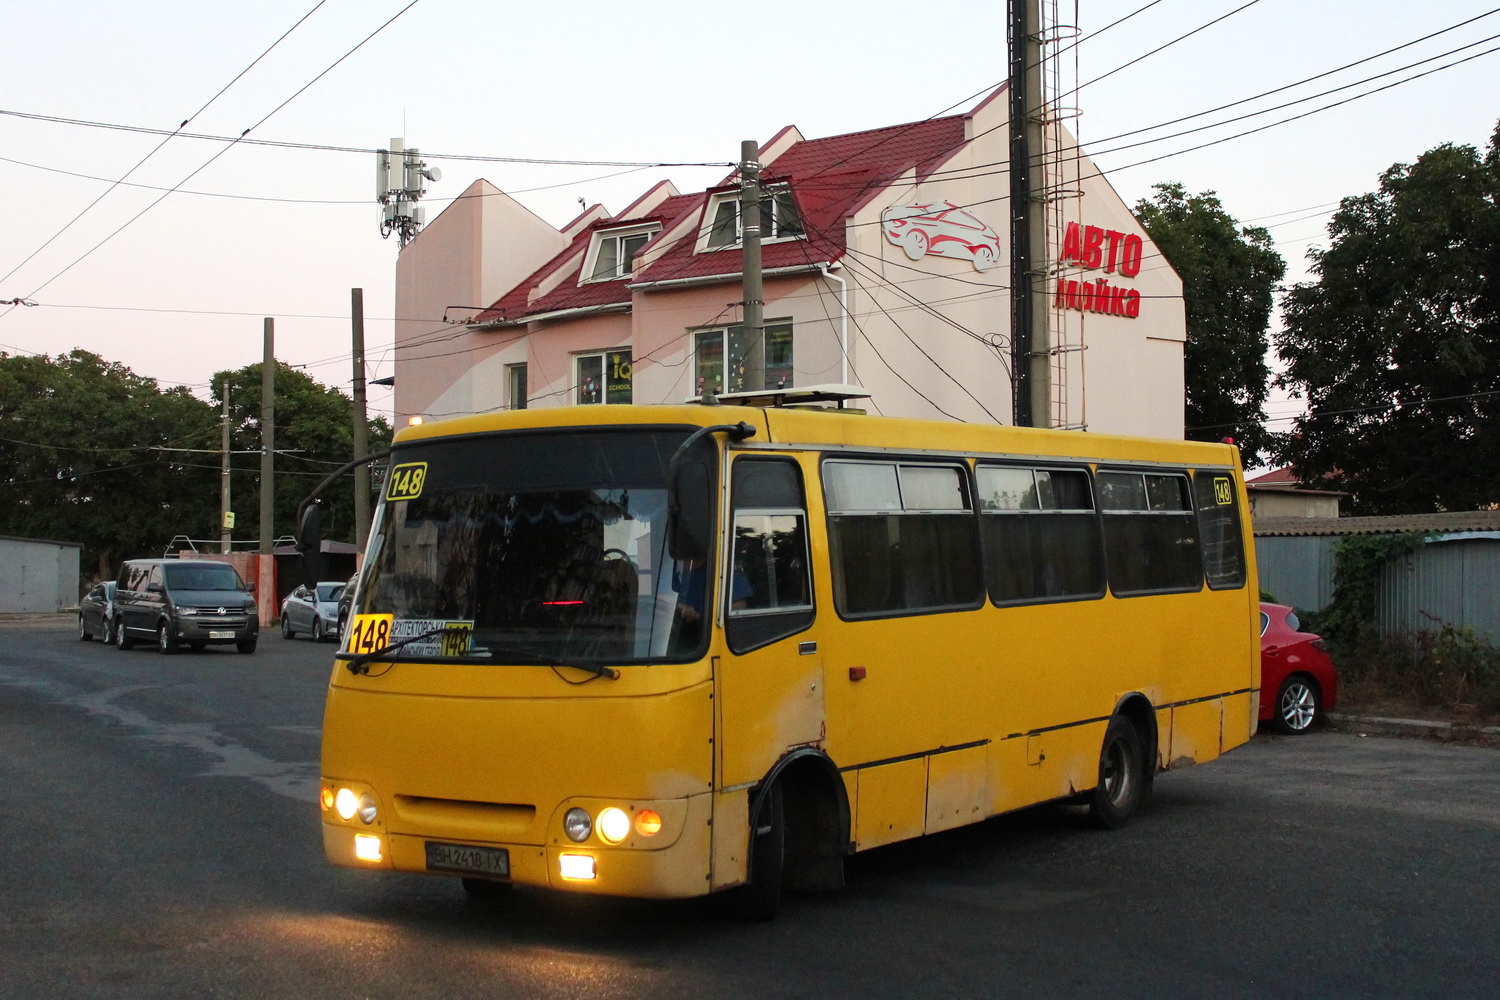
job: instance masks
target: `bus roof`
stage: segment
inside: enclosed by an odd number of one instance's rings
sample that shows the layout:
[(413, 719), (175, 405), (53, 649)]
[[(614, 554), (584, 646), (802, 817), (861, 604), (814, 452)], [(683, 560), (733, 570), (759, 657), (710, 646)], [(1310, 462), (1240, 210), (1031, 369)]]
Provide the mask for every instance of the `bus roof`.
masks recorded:
[(1041, 456), (1108, 463), (1146, 461), (1195, 466), (1239, 466), (1237, 451), (1232, 445), (1059, 430), (859, 415), (848, 411), (720, 405), (685, 404), (681, 405), (593, 405), (532, 409), (473, 415), (407, 427), (395, 434), (395, 446), (441, 438), (508, 431), (568, 427), (612, 427), (636, 425), (706, 426), (744, 422), (757, 429), (754, 436), (736, 446), (742, 448), (772, 447), (817, 448), (977, 456)]

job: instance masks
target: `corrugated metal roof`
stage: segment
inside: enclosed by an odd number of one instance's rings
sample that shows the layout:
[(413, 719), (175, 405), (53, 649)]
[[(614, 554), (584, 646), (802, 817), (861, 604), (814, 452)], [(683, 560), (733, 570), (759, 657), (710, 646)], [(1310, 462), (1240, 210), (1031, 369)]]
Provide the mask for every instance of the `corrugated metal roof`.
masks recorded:
[(1364, 534), (1390, 534), (1412, 531), (1425, 531), (1442, 533), (1500, 531), (1500, 511), (1486, 510), (1404, 515), (1325, 518), (1272, 517), (1253, 520), (1253, 533), (1257, 536), (1310, 536)]

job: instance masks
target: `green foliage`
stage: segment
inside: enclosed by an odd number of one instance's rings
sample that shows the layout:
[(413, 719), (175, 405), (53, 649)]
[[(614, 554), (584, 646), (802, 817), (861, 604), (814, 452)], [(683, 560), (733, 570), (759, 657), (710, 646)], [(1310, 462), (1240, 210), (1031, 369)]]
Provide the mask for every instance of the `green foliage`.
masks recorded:
[(1265, 427), (1264, 407), (1270, 382), (1267, 331), (1277, 285), (1287, 270), (1266, 228), (1238, 226), (1211, 190), (1191, 197), (1180, 183), (1155, 184), (1155, 196), (1136, 205), (1136, 216), (1183, 281), (1187, 327), (1185, 362), (1187, 435), (1190, 439), (1216, 441), (1231, 435), (1239, 444), (1246, 466), (1256, 465), (1269, 453), (1272, 439)]
[(1423, 707), (1473, 708), (1486, 713), (1500, 712), (1500, 648), (1471, 628), (1441, 623), (1435, 628), (1418, 630), (1406, 636), (1379, 637), (1369, 634), (1338, 659), (1344, 690), (1353, 696), (1352, 700), (1395, 700)]
[(172, 534), (192, 532), (200, 538), (217, 523), (217, 469), (210, 458), (168, 448), (214, 448), (217, 422), (208, 406), (180, 387), (162, 392), (156, 383), (86, 351), (76, 350), (56, 358), (0, 355), (0, 533), (83, 543), (84, 565), (108, 574), (121, 557), (161, 551)]
[(1475, 509), (1500, 502), (1500, 130), (1498, 126), (1483, 157), (1471, 146), (1442, 145), (1423, 154), (1413, 165), (1395, 164), (1380, 177), (1379, 191), (1345, 199), (1329, 225), (1330, 247), (1312, 253), (1317, 281), (1292, 288), (1284, 302), (1284, 328), (1274, 339), (1287, 368), (1277, 383), (1308, 401), (1310, 414), (1299, 420), (1280, 457), (1298, 470), (1304, 482), (1327, 482), (1348, 492), (1351, 513), (1386, 514)]
[[(352, 400), (337, 390), (324, 386), (300, 370), (278, 362), (275, 377), (275, 490), (271, 536), (277, 538), (293, 534), (296, 510), (302, 499), (325, 477), (352, 458)], [(231, 444), (233, 451), (257, 451), (261, 446), (262, 364), (255, 363), (236, 370), (215, 373), (211, 393), (216, 412), (222, 406), (224, 382), (229, 384)], [(233, 455), (231, 497), (236, 516), (235, 538), (258, 539), (260, 532), (260, 456), (256, 454)], [(353, 474), (348, 472), (342, 482), (331, 485), (322, 493), (322, 532), (325, 539), (354, 542)], [(371, 452), (389, 447), (393, 429), (382, 416), (370, 423), (368, 439)]]
[[(78, 542), (84, 545), (84, 574), (110, 576), (123, 558), (161, 554), (175, 534), (207, 540), (219, 538), (221, 417), (218, 405), (226, 376), (230, 383), (232, 450), (259, 452), (260, 365), (216, 376), (213, 403), (196, 398), (184, 386), (163, 390), (155, 382), (79, 349), (55, 358), (0, 355), (0, 534)], [(276, 533), (290, 534), (296, 505), (321, 479), (351, 458), (352, 401), (281, 364), (277, 373), (276, 449), (297, 452), (276, 457)], [(259, 454), (232, 455), (231, 499), (238, 516), (235, 539), (258, 539)], [(353, 541), (352, 473), (324, 493), (331, 500), (324, 518), (325, 537)], [(388, 447), (392, 430), (382, 417), (370, 424), (370, 450)]]
[(1335, 547), (1334, 589), (1331, 601), (1317, 616), (1316, 627), (1336, 649), (1348, 652), (1371, 641), (1376, 634), (1376, 609), (1380, 575), (1386, 564), (1417, 551), (1424, 543), (1428, 533), (1414, 531), (1394, 534), (1356, 534), (1343, 536)]

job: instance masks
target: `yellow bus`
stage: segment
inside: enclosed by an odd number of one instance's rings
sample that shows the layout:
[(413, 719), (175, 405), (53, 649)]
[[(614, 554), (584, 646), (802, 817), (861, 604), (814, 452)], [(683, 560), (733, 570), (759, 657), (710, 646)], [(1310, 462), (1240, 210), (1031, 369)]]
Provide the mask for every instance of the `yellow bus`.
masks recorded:
[(1147, 796), (1157, 772), (1211, 760), (1254, 734), (1259, 699), (1258, 598), (1242, 472), (1234, 446), (908, 420), (787, 406), (586, 406), (482, 415), (407, 428), (397, 435), (344, 643), (332, 668), (323, 732), (321, 810), (326, 856), (339, 866), (456, 876), (475, 895), (517, 884), (632, 897), (685, 898), (733, 888), (747, 913), (772, 915), (784, 888), (839, 888), (846, 855), (1054, 800), (1082, 802), (1101, 825), (1122, 826)]

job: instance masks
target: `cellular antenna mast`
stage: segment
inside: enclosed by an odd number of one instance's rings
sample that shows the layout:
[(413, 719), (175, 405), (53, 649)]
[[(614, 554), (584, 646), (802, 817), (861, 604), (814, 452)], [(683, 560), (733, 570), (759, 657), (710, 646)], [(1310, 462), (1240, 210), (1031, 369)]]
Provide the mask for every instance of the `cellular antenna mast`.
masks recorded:
[(425, 209), (416, 204), (426, 191), (425, 181), (438, 182), (441, 178), (441, 170), (435, 166), (430, 168), (421, 160), (418, 148), (404, 148), (404, 138), (391, 138), (389, 149), (377, 150), (376, 199), (381, 206), (380, 225), (382, 237), (387, 239), (395, 232), (400, 247), (404, 248), (415, 236), (425, 222)]

